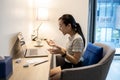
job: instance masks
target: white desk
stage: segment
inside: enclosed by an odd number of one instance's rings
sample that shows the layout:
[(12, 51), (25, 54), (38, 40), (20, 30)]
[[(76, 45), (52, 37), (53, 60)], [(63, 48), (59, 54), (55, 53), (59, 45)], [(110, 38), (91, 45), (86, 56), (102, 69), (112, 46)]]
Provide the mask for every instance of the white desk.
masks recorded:
[(14, 59), (13, 62), (13, 73), (11, 77), (10, 76), (9, 80), (49, 80), (49, 74), (51, 61), (52, 55), (50, 54), (49, 53), (48, 57), (38, 57), (41, 58), (45, 58), (43, 59), (48, 58), (48, 62), (43, 63), (36, 66), (32, 66), (35, 64), (30, 64), (29, 67), (23, 67), (24, 63), (25, 65), (27, 60), (35, 59), (33, 58), (21, 58), (21, 62), (20, 63), (16, 63)]

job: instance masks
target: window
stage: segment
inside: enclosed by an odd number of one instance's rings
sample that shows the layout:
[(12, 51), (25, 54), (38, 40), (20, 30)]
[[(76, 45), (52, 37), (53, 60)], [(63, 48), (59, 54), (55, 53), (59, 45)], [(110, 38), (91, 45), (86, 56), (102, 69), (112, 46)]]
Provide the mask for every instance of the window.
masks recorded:
[[(90, 33), (90, 35), (93, 35), (89, 37), (89, 41), (92, 42), (102, 42), (110, 45), (116, 48), (116, 54), (120, 54), (120, 14), (119, 16), (120, 12), (119, 14), (120, 10), (120, 0), (96, 0), (98, 1), (94, 0), (89, 0), (90, 4), (89, 7), (90, 5), (91, 12), (89, 9), (89, 13), (91, 14), (95, 14), (94, 15), (89, 17), (89, 23), (93, 23), (94, 24), (89, 24), (90, 28), (89, 29), (91, 28), (92, 30), (89, 31), (92, 32), (94, 31), (94, 33)], [(94, 5), (95, 7), (92, 6)], [(93, 20), (90, 19), (92, 18)], [(92, 26), (93, 28), (90, 27)]]

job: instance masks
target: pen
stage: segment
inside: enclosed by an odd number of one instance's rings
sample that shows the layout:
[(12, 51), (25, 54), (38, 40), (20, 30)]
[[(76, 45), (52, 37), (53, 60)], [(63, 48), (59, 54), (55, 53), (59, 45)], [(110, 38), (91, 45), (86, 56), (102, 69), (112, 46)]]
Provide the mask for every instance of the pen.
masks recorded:
[(47, 62), (49, 60), (45, 60), (45, 61), (38, 63), (37, 63), (32, 66), (36, 66), (43, 63)]

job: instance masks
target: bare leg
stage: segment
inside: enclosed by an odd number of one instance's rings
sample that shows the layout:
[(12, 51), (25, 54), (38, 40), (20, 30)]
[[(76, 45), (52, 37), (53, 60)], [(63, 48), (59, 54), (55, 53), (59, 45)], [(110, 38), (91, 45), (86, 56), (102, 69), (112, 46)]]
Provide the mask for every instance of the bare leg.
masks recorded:
[(49, 80), (60, 80), (61, 72), (58, 73), (53, 76), (49, 78), (51, 79)]
[(61, 72), (61, 67), (59, 66), (60, 67), (56, 67), (50, 70), (50, 76), (52, 76), (60, 72)]

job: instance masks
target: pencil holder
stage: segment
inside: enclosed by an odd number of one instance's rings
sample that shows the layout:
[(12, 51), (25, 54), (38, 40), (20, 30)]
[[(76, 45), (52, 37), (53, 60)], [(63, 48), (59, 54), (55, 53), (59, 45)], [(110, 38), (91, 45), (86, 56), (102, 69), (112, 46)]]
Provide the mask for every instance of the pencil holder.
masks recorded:
[(0, 80), (8, 80), (11, 75), (12, 75), (13, 71), (12, 61), (12, 57), (8, 56), (4, 56), (6, 57), (2, 60), (0, 60)]

